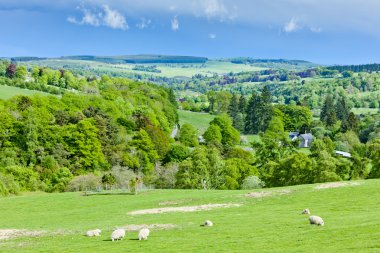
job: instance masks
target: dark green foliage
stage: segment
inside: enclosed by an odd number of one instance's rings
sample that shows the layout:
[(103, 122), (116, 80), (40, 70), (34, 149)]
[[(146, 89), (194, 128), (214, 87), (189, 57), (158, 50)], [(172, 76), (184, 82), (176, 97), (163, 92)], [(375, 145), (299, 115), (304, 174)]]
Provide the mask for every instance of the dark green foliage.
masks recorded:
[(336, 112), (334, 104), (333, 98), (330, 94), (325, 97), (325, 98), (323, 106), (321, 110), (320, 118), (323, 123), (325, 123), (325, 125), (330, 127), (334, 125), (336, 123), (337, 119)]
[(115, 184), (116, 184), (116, 177), (111, 173), (107, 173), (102, 176), (101, 181), (103, 185), (111, 186)]
[(189, 148), (181, 144), (172, 144), (169, 151), (166, 155), (165, 159), (165, 163), (174, 162), (181, 162), (186, 159), (189, 155), (190, 153)]
[(260, 132), (264, 132), (268, 126), (273, 114), (273, 109), (271, 95), (267, 86), (265, 86), (262, 91), (260, 95), (255, 93), (253, 94), (248, 103), (246, 111), (245, 129), (246, 133), (252, 134), (256, 134)]

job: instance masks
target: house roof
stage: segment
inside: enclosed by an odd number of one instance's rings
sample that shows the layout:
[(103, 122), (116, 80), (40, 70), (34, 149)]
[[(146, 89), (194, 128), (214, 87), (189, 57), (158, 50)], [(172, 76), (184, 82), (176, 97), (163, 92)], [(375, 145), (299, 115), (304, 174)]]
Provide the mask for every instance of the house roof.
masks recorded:
[(313, 135), (310, 133), (306, 133), (308, 134), (302, 134), (299, 136), (305, 140), (313, 140)]
[(351, 157), (351, 154), (347, 152), (341, 151), (336, 151), (334, 152), (338, 155), (340, 155), (344, 157)]

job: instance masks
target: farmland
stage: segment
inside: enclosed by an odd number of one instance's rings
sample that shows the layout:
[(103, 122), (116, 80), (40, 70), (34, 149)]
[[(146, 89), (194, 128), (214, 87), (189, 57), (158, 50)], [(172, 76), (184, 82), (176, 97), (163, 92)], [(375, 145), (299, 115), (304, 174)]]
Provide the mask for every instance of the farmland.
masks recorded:
[[(6, 229), (23, 229), (41, 234), (35, 237), (28, 236), (18, 237), (0, 241), (0, 252), (95, 252), (123, 252), (127, 250), (131, 252), (231, 252), (316, 252), (345, 252), (349, 251), (374, 252), (379, 250), (380, 222), (378, 218), (380, 208), (378, 204), (380, 180), (367, 180), (348, 183), (340, 183), (326, 184), (321, 187), (317, 185), (307, 185), (251, 191), (155, 190), (141, 193), (137, 195), (119, 194), (83, 196), (83, 193), (31, 193), (0, 199), (0, 216), (8, 218), (0, 220), (0, 232)], [(221, 203), (238, 204), (227, 208), (218, 208), (194, 212), (176, 212), (152, 214), (132, 215), (128, 212), (144, 209), (172, 207), (193, 206)], [(137, 241), (137, 231), (127, 231), (127, 236), (123, 241), (112, 242), (109, 237), (114, 227), (127, 227), (132, 224), (158, 224), (151, 231), (151, 235), (147, 241)], [(316, 227), (308, 224), (307, 216), (299, 214), (305, 208), (309, 208), (312, 214), (322, 216), (325, 222), (325, 227)], [(85, 231), (95, 228), (102, 229), (102, 237), (89, 238), (84, 236)], [(214, 222), (214, 227), (205, 228), (199, 225), (208, 218)]]

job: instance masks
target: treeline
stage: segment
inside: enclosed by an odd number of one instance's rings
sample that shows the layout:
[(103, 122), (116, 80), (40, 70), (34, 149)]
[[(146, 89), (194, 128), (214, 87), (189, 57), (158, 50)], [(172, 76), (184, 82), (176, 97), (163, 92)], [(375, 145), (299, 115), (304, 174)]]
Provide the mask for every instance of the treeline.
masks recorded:
[[(39, 97), (18, 96), (5, 101), (0, 100), (0, 193), (4, 195), (21, 191), (45, 190), (49, 192), (67, 190), (72, 182), (92, 173), (100, 178), (104, 177), (103, 182), (111, 182), (115, 175), (129, 175), (129, 178), (139, 178), (147, 185), (155, 183), (155, 163), (164, 159), (170, 148), (170, 142), (169, 135), (173, 127), (178, 121), (173, 92), (162, 87), (118, 78), (114, 79), (104, 76), (100, 79), (93, 80), (92, 85), (100, 92), (96, 94), (78, 94), (67, 92), (60, 98), (53, 96)], [(35, 73), (39, 79), (45, 75), (37, 75), (41, 71)], [(81, 82), (77, 79), (74, 83)]]
[[(261, 93), (252, 95), (248, 102), (244, 102), (244, 96), (229, 95), (232, 101), (224, 106), (230, 117), (223, 113), (215, 118), (203, 135), (207, 149), (202, 145), (198, 147), (180, 163), (177, 178), (179, 186), (186, 188), (195, 188), (207, 187), (219, 189), (243, 189), (248, 187), (279, 186), (346, 180), (373, 178), (380, 178), (380, 127), (379, 123), (380, 115), (367, 116), (360, 121), (350, 110), (344, 97), (334, 100), (331, 95), (325, 97), (320, 120), (313, 120), (311, 112), (307, 106), (297, 105), (272, 105), (272, 98), (268, 89), (264, 88)], [(253, 153), (234, 147), (238, 142), (238, 133), (228, 130), (231, 125), (248, 133), (259, 133), (261, 141), (252, 143)], [(288, 134), (290, 131), (311, 132), (313, 136), (309, 155), (299, 149), (300, 139), (291, 140)], [(342, 157), (336, 154), (336, 150), (350, 153), (350, 157)], [(213, 104), (214, 108), (224, 108), (219, 105)]]
[(376, 72), (380, 71), (380, 64), (365, 64), (363, 65), (340, 65), (327, 67), (327, 69), (340, 71), (339, 72), (341, 73), (345, 71), (360, 72)]

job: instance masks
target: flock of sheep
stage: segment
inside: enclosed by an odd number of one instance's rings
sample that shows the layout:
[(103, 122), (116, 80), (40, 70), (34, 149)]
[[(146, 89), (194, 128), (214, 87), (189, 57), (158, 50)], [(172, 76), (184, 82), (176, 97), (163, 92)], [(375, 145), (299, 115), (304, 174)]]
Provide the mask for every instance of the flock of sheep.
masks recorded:
[[(125, 236), (126, 232), (125, 229), (117, 229), (112, 232), (111, 236), (111, 240), (114, 241), (122, 240)], [(324, 226), (324, 222), (322, 218), (318, 216), (311, 215), (310, 217), (309, 215), (309, 223), (312, 225)], [(138, 236), (138, 240), (147, 240), (150, 233), (150, 230), (147, 228), (142, 228), (139, 232)], [(99, 236), (101, 235), (101, 230), (99, 229), (94, 229), (96, 230), (91, 230), (87, 231), (86, 236), (90, 237)], [(202, 226), (209, 227), (213, 226), (213, 222), (209, 220), (206, 220), (202, 225)], [(310, 210), (308, 209), (304, 209), (301, 214), (305, 214), (310, 215)]]
[[(114, 241), (122, 240), (125, 236), (126, 232), (125, 229), (117, 229), (113, 231), (111, 235), (111, 240)], [(138, 238), (140, 240), (147, 240), (150, 233), (150, 230), (147, 228), (143, 228), (139, 231)], [(86, 232), (86, 236), (91, 237), (99, 236), (101, 235), (101, 231), (100, 229), (96, 229), (94, 230), (90, 230)], [(213, 224), (210, 220), (206, 220), (203, 224), (202, 226), (209, 227), (213, 226)]]

